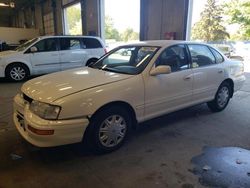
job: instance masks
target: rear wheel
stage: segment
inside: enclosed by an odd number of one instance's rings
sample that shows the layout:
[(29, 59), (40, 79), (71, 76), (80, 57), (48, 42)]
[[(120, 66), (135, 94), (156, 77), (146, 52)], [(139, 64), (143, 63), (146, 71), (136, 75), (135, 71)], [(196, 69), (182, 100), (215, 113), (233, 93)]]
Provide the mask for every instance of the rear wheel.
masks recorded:
[(207, 103), (210, 110), (214, 112), (218, 112), (224, 110), (228, 104), (232, 93), (232, 88), (228, 82), (223, 82), (225, 83), (222, 83), (217, 92), (215, 97), (213, 101)]
[(114, 106), (110, 106), (102, 110), (96, 114), (93, 118), (90, 123), (90, 129), (91, 129), (89, 137), (92, 141), (92, 147), (96, 153), (105, 153), (113, 151), (121, 147), (127, 138), (131, 127), (132, 123), (131, 119), (129, 118), (129, 114), (125, 109), (118, 107)]
[(28, 68), (24, 65), (18, 63), (10, 65), (6, 69), (6, 76), (9, 80), (14, 81), (22, 81), (26, 80), (29, 74), (29, 72)]

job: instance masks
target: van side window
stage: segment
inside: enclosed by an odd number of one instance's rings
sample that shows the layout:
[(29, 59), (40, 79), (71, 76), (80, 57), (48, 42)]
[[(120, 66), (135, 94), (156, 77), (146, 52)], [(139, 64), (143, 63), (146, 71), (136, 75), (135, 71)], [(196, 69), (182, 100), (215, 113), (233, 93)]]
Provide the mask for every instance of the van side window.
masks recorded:
[(60, 38), (60, 49), (63, 50), (72, 50), (81, 49), (81, 44), (80, 39), (74, 38)]
[(191, 55), (192, 61), (192, 68), (196, 68), (204, 66), (211, 65), (216, 63), (216, 60), (214, 56), (207, 46), (203, 45), (193, 44), (192, 44), (188, 45), (188, 47)]
[(45, 39), (40, 41), (34, 45), (37, 49), (37, 52), (44, 52), (57, 51), (56, 39), (50, 38), (49, 39)]
[(99, 48), (103, 48), (100, 42), (99, 41), (99, 40), (92, 38), (82, 38), (83, 42), (83, 44), (84, 48), (88, 49)]

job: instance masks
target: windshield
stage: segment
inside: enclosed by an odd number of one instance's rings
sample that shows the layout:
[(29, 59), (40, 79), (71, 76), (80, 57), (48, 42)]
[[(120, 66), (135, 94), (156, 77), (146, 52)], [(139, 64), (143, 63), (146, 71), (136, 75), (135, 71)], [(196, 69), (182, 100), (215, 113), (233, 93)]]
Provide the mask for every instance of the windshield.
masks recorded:
[(141, 73), (144, 70), (148, 63), (160, 47), (148, 46), (126, 46), (124, 47), (119, 47), (113, 50), (98, 61), (94, 64), (91, 64), (90, 67), (104, 70), (114, 72), (126, 74), (131, 74), (133, 75)]
[(32, 39), (19, 46), (14, 50), (18, 51), (22, 51), (26, 49), (28, 47), (33, 43), (37, 41), (38, 39), (39, 38), (36, 38)]

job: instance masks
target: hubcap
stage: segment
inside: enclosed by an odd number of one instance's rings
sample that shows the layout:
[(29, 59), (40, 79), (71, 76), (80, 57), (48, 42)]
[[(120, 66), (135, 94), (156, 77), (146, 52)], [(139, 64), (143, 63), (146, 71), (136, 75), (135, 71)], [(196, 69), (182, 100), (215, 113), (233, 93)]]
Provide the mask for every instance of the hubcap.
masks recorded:
[(18, 81), (23, 80), (26, 74), (25, 70), (21, 67), (13, 67), (10, 72), (10, 74), (11, 78)]
[(227, 104), (229, 97), (229, 91), (228, 87), (222, 87), (219, 91), (217, 99), (218, 104), (220, 108), (222, 108)]
[(119, 144), (124, 138), (126, 134), (127, 128), (126, 122), (125, 121), (123, 117), (119, 115), (113, 115), (109, 117), (102, 122), (99, 132), (99, 139), (102, 145), (106, 147), (113, 147)]

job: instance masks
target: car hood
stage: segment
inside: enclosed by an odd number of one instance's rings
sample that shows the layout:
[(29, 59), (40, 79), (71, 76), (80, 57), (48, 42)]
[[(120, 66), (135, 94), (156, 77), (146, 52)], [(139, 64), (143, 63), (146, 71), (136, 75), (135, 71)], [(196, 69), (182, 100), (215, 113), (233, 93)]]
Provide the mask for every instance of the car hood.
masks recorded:
[(85, 67), (83, 68), (73, 69), (43, 76), (33, 79), (25, 83), (21, 88), (22, 92), (34, 100), (38, 100), (42, 102), (50, 103), (58, 99), (68, 95), (89, 89), (95, 87), (111, 83), (130, 78), (133, 75), (120, 74), (91, 68)]
[(12, 56), (13, 55), (20, 54), (20, 52), (8, 50), (9, 51), (4, 51), (0, 52), (0, 57)]

